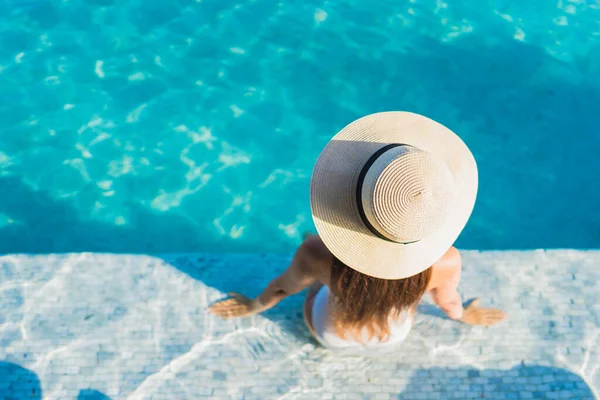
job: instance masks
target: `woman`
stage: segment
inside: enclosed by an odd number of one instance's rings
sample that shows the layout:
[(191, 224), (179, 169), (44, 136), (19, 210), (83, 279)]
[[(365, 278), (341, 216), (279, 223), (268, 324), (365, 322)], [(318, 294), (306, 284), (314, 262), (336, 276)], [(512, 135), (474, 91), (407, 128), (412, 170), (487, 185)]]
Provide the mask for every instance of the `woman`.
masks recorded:
[(312, 334), (324, 346), (336, 349), (368, 349), (385, 348), (401, 343), (410, 331), (416, 306), (425, 292), (429, 292), (433, 300), (450, 318), (471, 325), (492, 325), (504, 319), (504, 313), (496, 309), (479, 308), (477, 299), (464, 309), (457, 289), (461, 270), (461, 254), (452, 246), (472, 213), (478, 185), (476, 163), (470, 151), (461, 139), (447, 128), (423, 116), (404, 112), (387, 112), (367, 116), (348, 125), (331, 140), (322, 152), (315, 166), (311, 182), (311, 208), (318, 235), (306, 236), (286, 271), (272, 281), (255, 300), (239, 294), (211, 306), (211, 312), (225, 318), (249, 316), (271, 308), (284, 298), (310, 287), (304, 306), (305, 321)]

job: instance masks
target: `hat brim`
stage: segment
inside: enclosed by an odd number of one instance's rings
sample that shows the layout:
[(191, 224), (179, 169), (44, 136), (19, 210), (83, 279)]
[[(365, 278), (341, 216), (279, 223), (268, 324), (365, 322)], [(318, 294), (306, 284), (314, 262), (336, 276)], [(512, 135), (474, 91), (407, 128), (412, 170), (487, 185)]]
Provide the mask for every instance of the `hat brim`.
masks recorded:
[[(351, 123), (334, 136), (320, 154), (313, 171), (310, 194), (313, 219), (320, 237), (332, 254), (349, 267), (370, 276), (383, 279), (402, 279), (418, 274), (431, 266), (443, 256), (456, 240), (468, 221), (474, 206), (478, 185), (477, 167), (473, 155), (463, 141), (448, 128), (424, 116), (407, 112), (383, 112), (364, 117)], [(452, 212), (435, 233), (415, 243), (404, 244), (388, 241), (375, 236), (362, 222), (356, 200), (356, 191), (359, 175), (364, 165), (375, 152), (390, 144), (401, 144), (410, 145), (429, 152), (446, 163), (453, 176), (458, 194)]]

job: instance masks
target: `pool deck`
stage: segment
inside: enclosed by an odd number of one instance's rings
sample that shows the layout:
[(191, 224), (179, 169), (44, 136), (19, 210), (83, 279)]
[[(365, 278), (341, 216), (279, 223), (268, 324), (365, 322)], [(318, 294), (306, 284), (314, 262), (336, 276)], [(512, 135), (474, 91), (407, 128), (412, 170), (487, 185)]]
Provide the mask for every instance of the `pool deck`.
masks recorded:
[(600, 380), (600, 251), (554, 251), (516, 252), (463, 252), (464, 270), (461, 288), (464, 298), (481, 297), (483, 304), (503, 308), (509, 318), (499, 326), (488, 328), (466, 326), (447, 320), (425, 299), (404, 347), (392, 354), (374, 358), (340, 356), (318, 347), (303, 325), (301, 314), (302, 295), (291, 297), (263, 315), (239, 320), (222, 321), (206, 313), (207, 305), (234, 290), (255, 296), (274, 274), (285, 267), (290, 258), (270, 255), (172, 255), (163, 257), (90, 254), (50, 255), (7, 255), (0, 258), (0, 399), (441, 399), (491, 398), (502, 399), (548, 398), (593, 399), (599, 395)]

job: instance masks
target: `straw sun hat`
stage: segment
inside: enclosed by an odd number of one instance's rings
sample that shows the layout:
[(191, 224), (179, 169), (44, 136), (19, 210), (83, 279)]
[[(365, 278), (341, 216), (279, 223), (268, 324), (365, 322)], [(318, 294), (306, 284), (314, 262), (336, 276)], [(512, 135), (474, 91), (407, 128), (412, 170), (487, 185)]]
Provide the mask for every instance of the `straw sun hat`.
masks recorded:
[(477, 169), (473, 155), (462, 140), (446, 127), (421, 115), (405, 112), (386, 112), (369, 115), (353, 122), (341, 130), (326, 146), (316, 162), (311, 181), (311, 207), (314, 221), (319, 235), (332, 254), (349, 267), (369, 276), (385, 279), (401, 279), (420, 273), (440, 259), (456, 240), (470, 216), (474, 205), (478, 186)]

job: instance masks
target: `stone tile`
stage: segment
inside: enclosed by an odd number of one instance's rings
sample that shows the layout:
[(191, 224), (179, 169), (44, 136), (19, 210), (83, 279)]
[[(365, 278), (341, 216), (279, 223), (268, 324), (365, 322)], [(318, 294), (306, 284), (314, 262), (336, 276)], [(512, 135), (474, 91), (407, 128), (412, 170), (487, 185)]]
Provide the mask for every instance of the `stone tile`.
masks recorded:
[[(56, 257), (15, 255), (0, 257), (0, 265), (10, 265), (10, 272), (1, 276), (0, 289), (0, 398), (45, 396), (49, 398), (76, 398), (84, 387), (110, 398), (163, 399), (181, 398), (208, 399), (328, 399), (464, 399), (485, 397), (490, 399), (565, 398), (593, 399), (600, 386), (599, 350), (594, 347), (600, 338), (597, 298), (600, 288), (600, 252), (566, 251), (539, 252), (463, 252), (465, 267), (460, 288), (464, 298), (481, 297), (484, 305), (502, 307), (509, 316), (503, 324), (486, 329), (461, 325), (427, 312), (417, 314), (413, 330), (403, 346), (382, 358), (346, 357), (315, 346), (305, 329), (300, 312), (302, 297), (297, 295), (265, 314), (237, 321), (221, 321), (206, 313), (206, 307), (230, 289), (227, 273), (243, 265), (253, 266), (261, 275), (246, 274), (247, 294), (256, 294), (289, 260), (288, 256), (218, 255), (186, 255), (159, 257), (120, 255), (79, 254)], [(424, 306), (433, 307), (426, 295)]]

